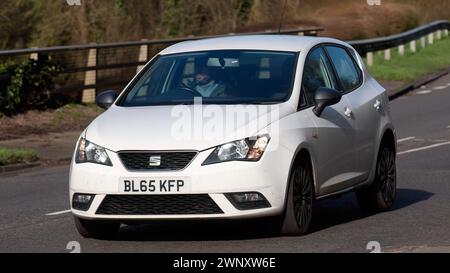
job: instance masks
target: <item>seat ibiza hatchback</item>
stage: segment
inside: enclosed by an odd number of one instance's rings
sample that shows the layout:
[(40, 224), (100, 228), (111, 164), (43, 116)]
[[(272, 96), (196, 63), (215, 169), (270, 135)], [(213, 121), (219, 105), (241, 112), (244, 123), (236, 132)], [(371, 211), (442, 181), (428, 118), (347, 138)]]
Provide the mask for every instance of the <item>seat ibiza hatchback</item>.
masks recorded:
[(118, 96), (112, 91), (103, 92), (96, 98), (97, 104), (107, 110), (92, 122), (80, 136), (73, 157), (70, 174), (70, 200), (76, 226), (80, 234), (87, 237), (105, 237), (115, 234), (122, 223), (169, 219), (242, 219), (268, 216), (284, 235), (298, 235), (306, 233), (312, 220), (312, 201), (353, 190), (362, 209), (374, 212), (388, 210), (394, 203), (396, 192), (396, 138), (390, 116), (387, 92), (369, 74), (357, 52), (346, 43), (335, 39), (311, 37), (252, 35), (209, 39), (179, 43), (163, 50), (147, 64)]

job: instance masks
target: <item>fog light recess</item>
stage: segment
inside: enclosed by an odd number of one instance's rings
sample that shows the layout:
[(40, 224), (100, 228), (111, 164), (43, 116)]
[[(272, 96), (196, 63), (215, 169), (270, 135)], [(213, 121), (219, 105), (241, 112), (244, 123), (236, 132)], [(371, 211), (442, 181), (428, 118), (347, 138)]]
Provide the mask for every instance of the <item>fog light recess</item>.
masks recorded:
[(240, 210), (246, 210), (266, 208), (271, 207), (270, 203), (267, 200), (263, 195), (257, 192), (244, 192), (240, 193), (231, 193), (225, 194), (228, 200), (232, 203), (234, 207)]
[(95, 196), (96, 195), (90, 194), (75, 193), (72, 200), (72, 208), (78, 210), (85, 211), (89, 210), (91, 204)]

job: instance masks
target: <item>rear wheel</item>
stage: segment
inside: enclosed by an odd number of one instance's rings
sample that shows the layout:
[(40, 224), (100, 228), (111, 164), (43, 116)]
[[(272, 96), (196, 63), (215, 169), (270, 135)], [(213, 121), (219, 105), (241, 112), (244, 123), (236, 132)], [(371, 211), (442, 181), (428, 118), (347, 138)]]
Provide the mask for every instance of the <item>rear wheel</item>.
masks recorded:
[(312, 216), (313, 190), (313, 178), (311, 164), (304, 158), (300, 158), (296, 163), (290, 177), (286, 206), (281, 231), (282, 235), (302, 235), (307, 233), (311, 222)]
[(117, 233), (120, 227), (120, 223), (116, 222), (97, 221), (93, 220), (88, 220), (84, 219), (74, 216), (75, 225), (80, 235), (87, 238), (99, 238), (99, 239), (112, 237)]
[(388, 210), (393, 206), (396, 195), (396, 173), (395, 150), (389, 147), (382, 146), (378, 155), (375, 178), (373, 182), (369, 187), (360, 189), (356, 193), (357, 199), (360, 206), (364, 211), (371, 212), (379, 212)]

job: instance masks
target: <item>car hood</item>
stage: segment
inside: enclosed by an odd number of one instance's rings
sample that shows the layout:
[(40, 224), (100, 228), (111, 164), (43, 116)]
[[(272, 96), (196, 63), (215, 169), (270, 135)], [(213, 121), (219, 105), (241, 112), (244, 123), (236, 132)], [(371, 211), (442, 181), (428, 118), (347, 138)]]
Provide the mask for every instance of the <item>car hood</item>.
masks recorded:
[[(194, 105), (133, 107), (125, 107), (113, 106), (94, 120), (86, 130), (86, 139), (105, 148), (115, 152), (127, 150), (204, 150), (231, 141), (253, 136), (273, 122), (295, 111), (290, 105), (286, 104), (270, 105), (204, 105), (203, 107)], [(235, 119), (229, 118), (233, 115)]]

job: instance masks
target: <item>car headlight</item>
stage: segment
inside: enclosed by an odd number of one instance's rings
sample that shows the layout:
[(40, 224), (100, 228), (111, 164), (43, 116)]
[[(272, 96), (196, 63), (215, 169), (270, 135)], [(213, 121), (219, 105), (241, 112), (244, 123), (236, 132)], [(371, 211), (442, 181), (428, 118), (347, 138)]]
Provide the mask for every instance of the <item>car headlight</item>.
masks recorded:
[(230, 161), (258, 161), (263, 154), (267, 146), (270, 139), (269, 135), (263, 135), (255, 138), (248, 138), (231, 142), (218, 146), (214, 150), (203, 163), (202, 165), (214, 164), (215, 163)]
[(78, 143), (76, 156), (75, 161), (77, 163), (95, 163), (109, 166), (113, 166), (106, 151), (103, 147), (90, 142), (82, 137)]

